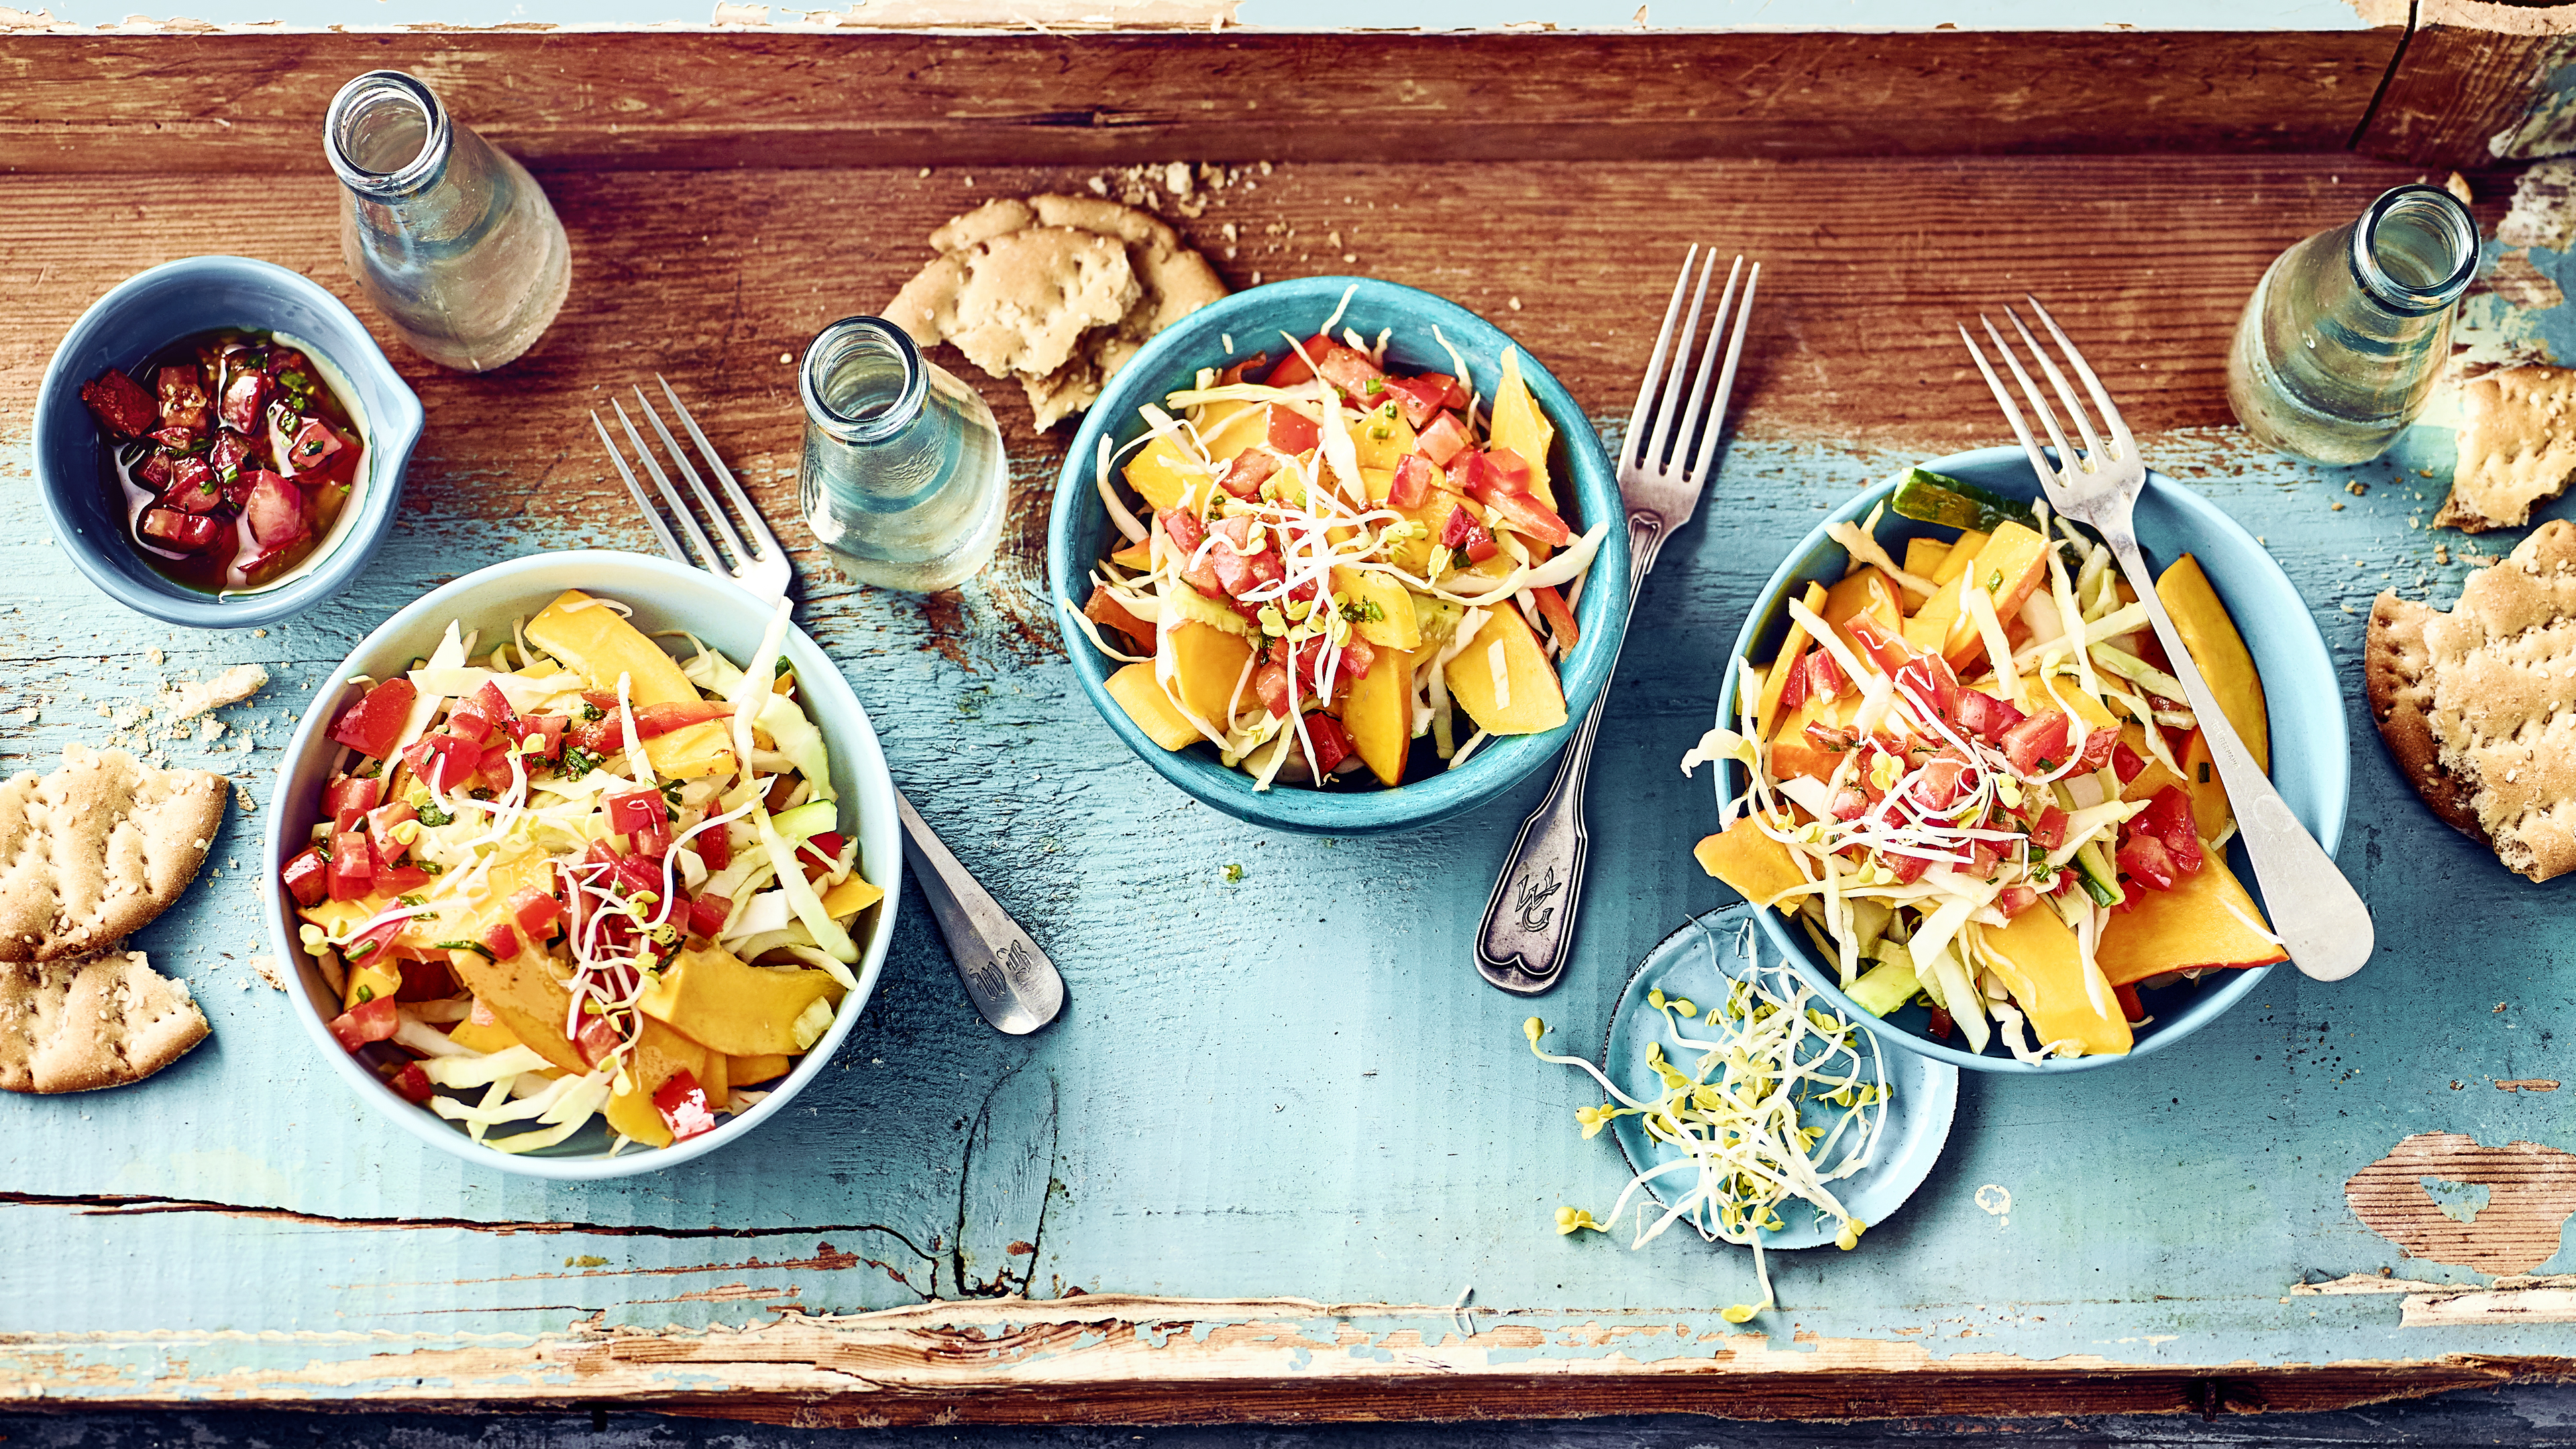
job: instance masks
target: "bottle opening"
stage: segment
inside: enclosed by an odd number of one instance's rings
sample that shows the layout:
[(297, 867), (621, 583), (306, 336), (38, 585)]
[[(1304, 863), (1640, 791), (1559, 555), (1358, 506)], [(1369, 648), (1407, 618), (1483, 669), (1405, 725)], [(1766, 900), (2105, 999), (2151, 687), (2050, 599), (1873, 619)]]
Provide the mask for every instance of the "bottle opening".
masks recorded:
[(418, 79), (397, 71), (377, 71), (352, 79), (336, 96), (325, 119), (326, 145), (335, 171), (348, 186), (374, 195), (408, 192), (436, 173), (449, 144), (446, 115), (433, 93)]
[(2362, 285), (2376, 300), (2396, 311), (2414, 316), (2443, 309), (2456, 301), (2474, 275), (2479, 258), (2479, 233), (2473, 217), (2459, 200), (2443, 188), (2418, 184), (2391, 189), (2374, 203), (2354, 232), (2354, 260)]
[(854, 444), (888, 440), (905, 429), (921, 411), (926, 390), (926, 378), (917, 349), (904, 330), (877, 316), (855, 316), (827, 325), (808, 347), (800, 371), (800, 388), (809, 417), (835, 436)]

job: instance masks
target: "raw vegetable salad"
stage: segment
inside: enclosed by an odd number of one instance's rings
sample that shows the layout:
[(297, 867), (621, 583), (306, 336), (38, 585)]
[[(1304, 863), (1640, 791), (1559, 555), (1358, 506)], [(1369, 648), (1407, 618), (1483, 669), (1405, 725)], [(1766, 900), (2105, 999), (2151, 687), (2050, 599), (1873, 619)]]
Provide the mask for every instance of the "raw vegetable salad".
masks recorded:
[[(1898, 480), (1889, 500), (1897, 513), (1956, 534), (1911, 538), (1900, 562), (1875, 539), (1880, 514), (1830, 530), (1851, 556), (1847, 575), (1788, 600), (1792, 624), (1780, 652), (1764, 666), (1738, 660), (1737, 727), (1712, 730), (1682, 766), (1722, 759), (1746, 767), (1749, 782), (1696, 853), (1704, 868), (1754, 901), (1796, 915), (1854, 1003), (1882, 1017), (1920, 996), (1930, 1007), (1927, 1032), (1981, 1052), (1997, 1040), (2019, 1060), (2128, 1052), (2149, 1011), (2140, 989), (2287, 958), (2223, 856), (2235, 825), (2223, 785), (2148, 619), (2107, 548), (2046, 512), (1916, 468)], [(2159, 577), (2157, 594), (2247, 747), (2268, 767), (2267, 721), (2260, 680), (2236, 627), (2192, 556), (2184, 555)]]
[(797, 680), (781, 653), (789, 613), (783, 604), (745, 667), (699, 644), (683, 664), (626, 621), (623, 605), (570, 590), (479, 656), (480, 639), (451, 622), (436, 650), (405, 673), (374, 682), (335, 719), (330, 738), (341, 745), (310, 845), (284, 864), (281, 883), (302, 916), (301, 941), (343, 997), (331, 1031), (402, 1094), (505, 1153), (555, 1146), (600, 1114), (620, 1140), (663, 1146), (703, 1133), (766, 1095), (749, 1088), (784, 1075), (830, 1026), (859, 956), (851, 926), (882, 894), (857, 872), (857, 841), (843, 832), (824, 739), (797, 699)]
[(1505, 350), (1488, 408), (1464, 359), (1434, 329), (1454, 371), (1408, 373), (1391, 366), (1387, 335), (1333, 334), (1339, 311), (1313, 336), (1200, 371), (1194, 385), (1142, 410), (1148, 428), (1119, 472), (1144, 508), (1132, 509), (1113, 481), (1114, 453), (1103, 439), (1096, 485), (1125, 543), (1095, 568), (1087, 605), (1066, 617), (1123, 665), (1108, 690), (1155, 743), (1174, 751), (1205, 741), (1264, 788), (1366, 775), (1384, 787), (1470, 757), (1487, 737), (1553, 730), (1567, 719), (1556, 663), (1579, 638), (1573, 604), (1608, 523), (1578, 534), (1562, 513), (1547, 457), (1555, 433), (1524, 386), (1516, 353)]

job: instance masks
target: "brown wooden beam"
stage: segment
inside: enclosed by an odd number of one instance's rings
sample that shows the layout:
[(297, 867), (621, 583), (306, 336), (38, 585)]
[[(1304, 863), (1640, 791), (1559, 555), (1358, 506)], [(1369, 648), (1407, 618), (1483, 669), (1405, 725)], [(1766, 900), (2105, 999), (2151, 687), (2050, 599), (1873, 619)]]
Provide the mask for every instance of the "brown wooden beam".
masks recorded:
[(2576, 94), (2554, 105), (2549, 99), (2576, 84), (2576, 73), (2559, 74), (2576, 61), (2576, 3), (2504, 4), (2489, 0), (2427, 0), (2366, 123), (2354, 138), (2355, 149), (2377, 158), (2457, 169), (2576, 152)]
[(0, 36), (0, 172), (160, 173), (310, 169), (329, 95), (351, 74), (386, 66), (430, 78), (460, 117), (539, 167), (558, 169), (1270, 161), (1570, 160), (1750, 156), (2342, 149), (2362, 122), (2401, 37), (2386, 28), (2328, 33), (2141, 33), (1297, 35), (1247, 32), (1084, 35), (466, 33)]

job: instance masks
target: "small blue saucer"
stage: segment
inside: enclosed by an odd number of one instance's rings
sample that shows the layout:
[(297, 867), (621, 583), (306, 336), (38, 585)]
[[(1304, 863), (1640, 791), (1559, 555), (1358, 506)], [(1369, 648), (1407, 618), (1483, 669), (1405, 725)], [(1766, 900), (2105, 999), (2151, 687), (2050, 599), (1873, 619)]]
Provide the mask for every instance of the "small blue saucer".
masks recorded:
[[(1621, 995), (1604, 1048), (1604, 1073), (1628, 1095), (1651, 1101), (1663, 1095), (1661, 1082), (1646, 1060), (1648, 1043), (1661, 1043), (1665, 1059), (1688, 1070), (1699, 1051), (1678, 1046), (1669, 1018), (1647, 1001), (1656, 989), (1705, 1007), (1723, 998), (1727, 981), (1759, 969), (1782, 992), (1800, 983), (1783, 961), (1757, 965), (1758, 934), (1753, 928), (1750, 907), (1738, 904), (1696, 919), (1665, 938), (1647, 956)], [(1875, 1225), (1892, 1216), (1930, 1174), (1950, 1131), (1958, 1098), (1959, 1068), (1917, 1053), (1887, 1050), (1877, 1057), (1891, 1093), (1871, 1165), (1832, 1185), (1836, 1196), (1865, 1224)], [(1835, 1227), (1794, 1199), (1778, 1208), (1785, 1227), (1762, 1235), (1765, 1249), (1794, 1249), (1826, 1245), (1835, 1239)], [(1642, 1172), (1683, 1156), (1678, 1150), (1650, 1138), (1636, 1115), (1617, 1117), (1611, 1128), (1633, 1171)], [(1863, 1032), (1865, 1063), (1877, 1038)], [(1819, 998), (1814, 1008), (1832, 1013), (1832, 1006)]]

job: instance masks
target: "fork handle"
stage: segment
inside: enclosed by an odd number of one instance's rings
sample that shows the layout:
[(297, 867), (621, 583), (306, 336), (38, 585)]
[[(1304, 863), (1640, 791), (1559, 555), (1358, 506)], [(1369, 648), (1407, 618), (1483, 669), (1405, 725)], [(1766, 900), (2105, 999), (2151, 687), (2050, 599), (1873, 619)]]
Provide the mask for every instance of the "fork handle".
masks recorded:
[(1026, 1035), (1052, 1022), (1065, 1005), (1065, 985), (1056, 967), (1021, 926), (961, 864), (899, 791), (897, 808), (905, 833), (905, 853), (973, 1004), (992, 1027), (1009, 1035)]
[[(1525, 822), (1500, 873), (1482, 921), (1477, 942), (1478, 970), (1489, 983), (1508, 992), (1533, 996), (1550, 991), (1562, 978), (1580, 898), (1588, 841), (1583, 809), (1588, 767), (1611, 688), (1607, 676), (1569, 744), (1550, 789)], [(1642, 511), (1630, 513), (1631, 607), (1666, 535), (1662, 520)], [(1615, 674), (1618, 646), (1624, 644), (1624, 627), (1612, 650), (1611, 667)]]
[(2183, 684), (2230, 801), (2275, 932), (2294, 965), (2307, 977), (2323, 981), (2341, 980), (2360, 970), (2375, 949), (2375, 928), (2367, 906), (2333, 860), (2287, 806), (2226, 715), (2169, 618), (2132, 532), (2125, 529), (2105, 536), (2150, 619), (2178, 680)]

